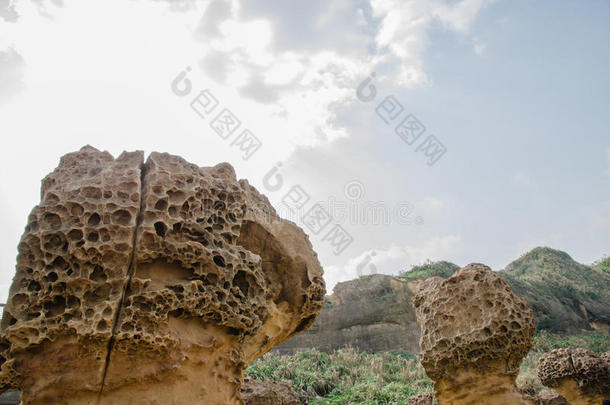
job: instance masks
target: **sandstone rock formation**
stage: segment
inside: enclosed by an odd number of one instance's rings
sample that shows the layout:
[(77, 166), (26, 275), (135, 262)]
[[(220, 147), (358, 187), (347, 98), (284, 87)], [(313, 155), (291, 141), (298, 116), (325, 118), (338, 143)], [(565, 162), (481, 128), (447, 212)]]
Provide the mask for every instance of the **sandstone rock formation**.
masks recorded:
[(548, 389), (543, 389), (537, 396), (536, 401), (536, 405), (571, 405), (563, 396), (559, 395), (556, 391)]
[(264, 382), (251, 379), (246, 377), (242, 386), (242, 395), (246, 404), (247, 405), (300, 405), (300, 402), (297, 397), (293, 393), (289, 382), (274, 382), (266, 381)]
[(405, 281), (391, 276), (379, 274), (337, 284), (334, 288), (332, 295), (326, 297), (325, 303), (320, 315), (313, 325), (305, 332), (297, 335), (273, 349), (282, 353), (292, 353), (299, 349), (313, 348), (329, 352), (344, 347), (350, 346), (366, 352), (374, 352), (392, 350), (406, 350), (418, 353), (419, 332), (414, 309), (411, 303), (413, 296), (413, 286)]
[(321, 267), (306, 235), (294, 224), (279, 218), (267, 200), (244, 180), (237, 181), (231, 165), (200, 168), (174, 155), (152, 153), (144, 164), (142, 152), (124, 153), (116, 159), (89, 146), (63, 157), (58, 168), (43, 180), (40, 205), (33, 209), (19, 247), (16, 272), (2, 320), (0, 342), (0, 389), (21, 388), (23, 404), (241, 404), (240, 387), (245, 366), (256, 358), (313, 323), (323, 303), (324, 287)]
[(468, 404), (512, 405), (528, 403), (516, 389), (515, 380), (522, 359), (532, 347), (535, 328), (532, 312), (524, 301), (514, 295), (509, 287), (501, 277), (482, 264), (469, 264), (447, 280), (437, 277), (430, 278), (423, 284), (414, 299), (414, 304), (421, 329), (420, 360), (428, 376), (435, 381), (435, 394), (440, 405), (449, 404), (455, 405)]
[(601, 404), (603, 400), (610, 400), (610, 364), (608, 360), (608, 354), (600, 355), (584, 349), (557, 349), (540, 357), (538, 368), (538, 375), (542, 384), (553, 389), (563, 396), (573, 405), (586, 405)]
[(407, 400), (407, 405), (438, 405), (438, 403), (434, 394), (434, 393), (429, 391), (429, 392), (422, 393), (411, 397)]

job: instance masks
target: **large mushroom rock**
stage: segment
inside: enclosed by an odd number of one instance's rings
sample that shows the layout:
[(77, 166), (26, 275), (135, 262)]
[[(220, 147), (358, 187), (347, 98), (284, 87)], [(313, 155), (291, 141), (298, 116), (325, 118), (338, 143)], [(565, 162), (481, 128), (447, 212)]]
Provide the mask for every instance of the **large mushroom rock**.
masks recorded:
[(142, 152), (125, 153), (115, 160), (109, 154), (87, 147), (62, 159), (58, 168), (43, 181), (42, 203), (34, 209), (19, 248), (17, 270), (3, 318), (0, 342), (0, 388), (21, 388), (23, 404), (63, 403), (68, 404), (242, 404), (240, 389), (245, 368), (253, 360), (311, 324), (321, 309), (325, 292), (321, 267), (305, 233), (293, 223), (280, 219), (268, 201), (244, 180), (238, 181), (230, 164), (201, 168), (173, 155), (153, 153), (144, 164)]
[(535, 328), (532, 312), (523, 300), (515, 296), (502, 278), (485, 265), (471, 263), (446, 280), (436, 277), (426, 280), (414, 298), (414, 304), (421, 330), (420, 349), (420, 360), (428, 376), (435, 381), (435, 394), (440, 405), (480, 404), (511, 405), (528, 403), (517, 390), (515, 382), (521, 360), (532, 347)]
[(604, 400), (610, 400), (610, 364), (608, 360), (608, 354), (600, 355), (584, 349), (579, 348), (575, 349), (556, 349), (542, 356), (539, 361), (538, 368), (538, 375), (543, 385), (553, 389), (563, 396), (573, 405), (599, 405)]

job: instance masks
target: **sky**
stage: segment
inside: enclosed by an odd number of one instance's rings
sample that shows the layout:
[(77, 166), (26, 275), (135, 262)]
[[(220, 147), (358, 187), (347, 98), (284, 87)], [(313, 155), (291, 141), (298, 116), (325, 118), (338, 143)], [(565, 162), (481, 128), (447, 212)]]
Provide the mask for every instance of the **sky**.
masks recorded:
[(91, 0), (0, 0), (0, 139), (2, 143), (0, 194), (0, 301), (5, 302), (13, 275), (18, 244), (29, 212), (40, 200), (40, 180), (57, 166), (60, 156), (88, 144), (117, 156), (124, 149), (175, 153), (203, 167), (226, 161), (270, 199), (280, 215), (297, 223), (307, 232), (323, 266), (329, 292), (336, 283), (371, 273), (395, 274), (430, 260), (448, 260), (460, 265), (478, 261), (499, 270), (530, 249), (543, 245), (566, 251), (576, 260), (589, 264), (610, 252), (610, 1), (522, 0), (349, 0), (293, 2), (270, 0), (109, 0), (102, 2)]

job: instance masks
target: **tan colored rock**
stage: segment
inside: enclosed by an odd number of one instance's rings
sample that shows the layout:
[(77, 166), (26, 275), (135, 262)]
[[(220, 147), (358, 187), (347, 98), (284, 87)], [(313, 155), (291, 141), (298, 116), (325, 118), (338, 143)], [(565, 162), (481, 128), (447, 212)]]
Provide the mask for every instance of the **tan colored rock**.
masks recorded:
[(532, 347), (535, 328), (532, 312), (523, 300), (515, 296), (503, 279), (488, 267), (481, 264), (470, 264), (446, 280), (436, 277), (431, 278), (424, 282), (413, 300), (421, 330), (420, 350), (420, 360), (428, 376), (435, 381), (435, 394), (440, 405), (449, 404), (453, 405), (468, 404), (512, 405), (529, 403), (517, 390), (515, 380), (522, 359)]
[(300, 405), (300, 402), (292, 390), (289, 382), (283, 381), (279, 382), (265, 381), (265, 382), (256, 380), (246, 377), (242, 386), (242, 395), (246, 405)]
[(434, 394), (434, 392), (429, 391), (424, 393), (423, 393), (410, 397), (407, 401), (407, 405), (438, 405), (438, 403)]
[(553, 389), (563, 396), (573, 405), (600, 405), (604, 399), (610, 399), (610, 366), (605, 355), (599, 355), (585, 349), (557, 349), (542, 356), (539, 361), (538, 368), (538, 375), (543, 385)]
[(152, 153), (144, 165), (142, 152), (125, 153), (115, 160), (107, 153), (86, 147), (61, 159), (60, 166), (43, 181), (42, 203), (33, 210), (20, 245), (16, 273), (2, 322), (0, 388), (21, 388), (23, 404), (63, 403), (68, 404), (241, 404), (240, 387), (244, 368), (252, 361), (313, 322), (321, 308), (325, 291), (321, 267), (306, 235), (294, 223), (280, 219), (267, 200), (244, 180), (237, 181), (232, 167), (226, 163), (206, 168), (197, 167), (174, 155)]
[(549, 389), (545, 389), (538, 393), (536, 401), (536, 405), (571, 405), (563, 396), (559, 395), (556, 391)]
[(76, 398), (81, 395), (96, 395), (100, 390), (113, 323), (126, 282), (134, 245), (134, 231), (140, 203), (142, 152), (124, 153), (115, 160), (109, 153), (86, 147), (79, 152), (68, 154), (61, 159), (59, 167), (42, 181), (41, 203), (33, 209), (18, 247), (16, 271), (2, 319), (2, 331), (7, 344), (2, 372), (5, 386), (22, 388), (24, 403), (48, 403), (59, 394)]

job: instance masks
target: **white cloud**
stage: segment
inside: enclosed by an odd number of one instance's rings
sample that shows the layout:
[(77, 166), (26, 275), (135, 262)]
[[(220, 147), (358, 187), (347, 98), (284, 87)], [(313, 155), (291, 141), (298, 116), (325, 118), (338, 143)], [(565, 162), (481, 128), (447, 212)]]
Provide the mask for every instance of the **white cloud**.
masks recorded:
[(383, 249), (373, 249), (367, 250), (355, 257), (351, 258), (342, 266), (325, 266), (325, 278), (327, 285), (327, 291), (330, 292), (336, 283), (353, 279), (359, 276), (373, 273), (386, 274), (397, 274), (401, 271), (408, 270), (411, 266), (421, 264), (429, 260), (446, 260), (457, 252), (461, 239), (458, 234), (433, 237), (418, 245), (403, 245), (393, 244)]
[(427, 31), (435, 21), (440, 21), (449, 29), (463, 35), (468, 34), (469, 29), (478, 13), (485, 7), (493, 2), (493, 0), (465, 0), (449, 3), (437, 0), (370, 0), (374, 15), (381, 20), (380, 28), (376, 36), (376, 43), (380, 49), (388, 49), (388, 53), (379, 56), (378, 62), (391, 62), (395, 58), (399, 64), (397, 82), (403, 85), (411, 86), (427, 82), (428, 80), (423, 64), (422, 57), (427, 44)]
[(478, 14), (483, 8), (494, 2), (494, 0), (461, 0), (463, 1), (448, 3), (436, 3), (433, 9), (433, 13), (437, 18), (457, 32), (465, 34), (469, 31), (471, 25)]
[(0, 103), (6, 102), (14, 95), (20, 91), (24, 87), (23, 80), (23, 72), (24, 64), (22, 56), (18, 53), (17, 53), (13, 47), (10, 47), (4, 51), (0, 50)]
[[(466, 35), (477, 11), (489, 2), (424, 0), (359, 0), (356, 7), (350, 0), (303, 2), (297, 16), (289, 3), (230, 0), (221, 2), (209, 0), (160, 2), (147, 0), (119, 1), (76, 0), (33, 2), (22, 0), (0, 9), (0, 89), (4, 95), (7, 83), (24, 85), (14, 89), (10, 102), (0, 103), (3, 133), (10, 134), (12, 151), (0, 162), (0, 171), (6, 174), (0, 188), (0, 196), (16, 195), (14, 190), (22, 190), (6, 215), (20, 219), (17, 224), (10, 223), (0, 242), (0, 265), (5, 269), (14, 267), (15, 240), (22, 232), (28, 210), (37, 203), (39, 181), (57, 165), (58, 157), (88, 143), (117, 155), (123, 150), (160, 150), (181, 155), (193, 162), (205, 166), (225, 159), (235, 165), (237, 173), (257, 183), (276, 161), (287, 159), (295, 149), (324, 145), (349, 135), (348, 130), (336, 124), (339, 110), (353, 101), (356, 85), (378, 64), (385, 64), (387, 80), (410, 86), (425, 83), (427, 79), (422, 59), (427, 43), (427, 31), (436, 20), (462, 35)], [(195, 92), (207, 88), (251, 130), (263, 141), (263, 149), (249, 162), (242, 161), (239, 153), (209, 128), (209, 120), (199, 118), (188, 105), (194, 96), (179, 98), (170, 91), (170, 82), (185, 66), (203, 67), (190, 72)], [(432, 215), (442, 209), (442, 203), (430, 198), (421, 205)], [(252, 12), (252, 5), (282, 9), (285, 15)], [(396, 248), (413, 258), (420, 248)], [(379, 253), (380, 266), (391, 252)], [(18, 169), (20, 176), (9, 175)], [(0, 282), (7, 282), (10, 272)]]

